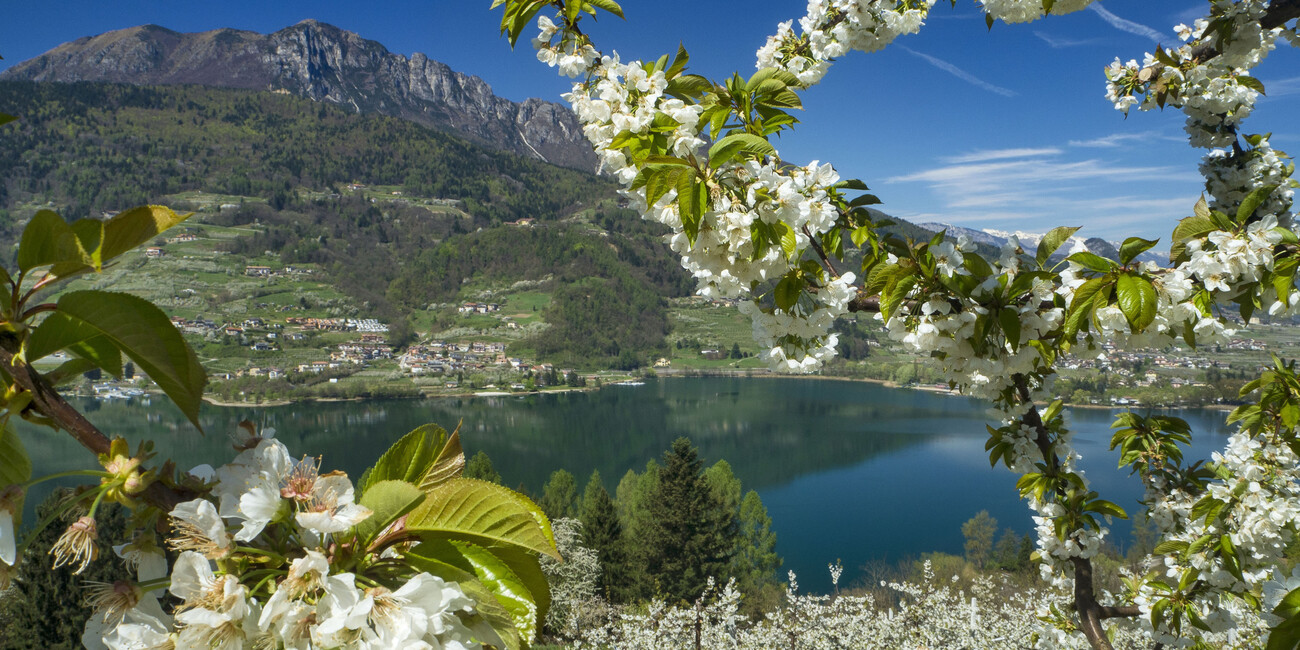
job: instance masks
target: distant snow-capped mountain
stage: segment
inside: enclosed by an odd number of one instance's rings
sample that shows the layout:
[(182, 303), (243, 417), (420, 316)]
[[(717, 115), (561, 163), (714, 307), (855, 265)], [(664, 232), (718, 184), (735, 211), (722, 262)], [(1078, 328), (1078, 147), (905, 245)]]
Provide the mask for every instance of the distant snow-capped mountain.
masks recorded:
[[(1006, 231), (994, 229), (985, 229), (979, 230), (937, 222), (918, 223), (917, 226), (934, 232), (945, 231), (953, 237), (965, 235), (975, 242), (992, 246), (1001, 247), (1013, 236), (1019, 239), (1021, 245), (1027, 249), (1035, 247), (1045, 234), (1022, 231)], [(1099, 238), (1072, 237), (1061, 249), (1062, 254), (1077, 242), (1081, 242), (1092, 253), (1112, 259), (1118, 256), (1118, 248), (1122, 242), (1112, 242)], [(1139, 261), (1148, 261), (1160, 264), (1168, 264), (1168, 251), (1148, 250), (1137, 257)]]

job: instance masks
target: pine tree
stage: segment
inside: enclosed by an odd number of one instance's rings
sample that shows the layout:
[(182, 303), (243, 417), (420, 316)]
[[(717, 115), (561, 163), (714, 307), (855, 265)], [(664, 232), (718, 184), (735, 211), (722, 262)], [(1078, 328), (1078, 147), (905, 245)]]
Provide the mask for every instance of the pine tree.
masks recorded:
[(776, 552), (776, 534), (771, 529), (771, 519), (757, 492), (752, 490), (745, 495), (739, 508), (736, 554), (732, 562), (732, 573), (737, 579), (738, 587), (743, 594), (755, 594), (766, 585), (776, 582), (776, 573), (784, 561)]
[(695, 449), (687, 438), (678, 438), (664, 457), (664, 466), (660, 472), (659, 487), (649, 504), (651, 523), (644, 545), (646, 549), (645, 563), (648, 574), (657, 581), (660, 594), (670, 602), (692, 601), (702, 593), (710, 576), (722, 577), (726, 575), (735, 544), (735, 517), (713, 493), (702, 474), (702, 464)]
[(502, 477), (494, 468), (490, 459), (484, 451), (480, 450), (467, 462), (463, 471), (462, 476), (466, 478), (471, 478), (478, 479), (498, 484), (502, 484)]
[[(99, 558), (91, 562), (83, 573), (74, 576), (71, 567), (51, 568), (50, 550), (66, 528), (77, 517), (66, 515), (46, 528), (31, 541), (17, 567), (17, 574), (13, 589), (3, 595), (0, 612), (0, 646), (6, 650), (41, 650), (82, 648), (81, 637), (92, 610), (85, 603), (85, 586), (88, 581), (111, 582), (135, 578), (111, 551), (112, 544), (123, 542), (127, 512), (113, 504), (103, 504), (96, 517), (99, 536)], [(53, 513), (67, 492), (57, 491), (37, 507), (37, 515), (42, 518)]]
[(602, 569), (599, 584), (599, 592), (604, 595), (612, 602), (620, 603), (629, 601), (635, 590), (630, 577), (629, 560), (622, 527), (619, 521), (614, 501), (604, 486), (598, 471), (593, 471), (585, 490), (579, 515), (585, 534), (587, 546), (597, 552)]
[(572, 518), (577, 516), (576, 505), (577, 495), (576, 482), (572, 474), (566, 470), (561, 469), (554, 471), (544, 488), (542, 497), (538, 504), (549, 519)]
[(648, 549), (644, 543), (632, 543), (631, 540), (645, 540), (653, 523), (650, 504), (658, 489), (661, 468), (654, 459), (647, 462), (645, 471), (641, 475), (629, 469), (616, 488), (616, 507), (624, 538), (629, 541), (626, 549), (628, 560), (626, 591), (627, 600), (650, 598), (655, 594), (654, 579), (647, 573), (645, 561)]

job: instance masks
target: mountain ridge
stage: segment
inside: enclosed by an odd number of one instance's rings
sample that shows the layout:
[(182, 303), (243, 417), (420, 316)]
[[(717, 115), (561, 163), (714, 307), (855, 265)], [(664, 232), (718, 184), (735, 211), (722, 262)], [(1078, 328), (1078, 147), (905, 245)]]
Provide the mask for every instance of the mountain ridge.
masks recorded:
[(380, 43), (312, 18), (269, 34), (225, 28), (187, 34), (150, 24), (84, 37), (61, 45), (0, 72), (0, 80), (71, 82), (94, 81), (148, 85), (198, 84), (208, 86), (282, 92), (343, 106), (357, 113), (378, 113), (408, 120), (462, 136), (479, 143), (572, 168), (592, 171), (597, 164), (574, 113), (562, 105), (533, 98), (518, 103), (496, 96), (487, 82), (477, 76), (462, 74), (420, 52), (407, 56), (390, 52)]

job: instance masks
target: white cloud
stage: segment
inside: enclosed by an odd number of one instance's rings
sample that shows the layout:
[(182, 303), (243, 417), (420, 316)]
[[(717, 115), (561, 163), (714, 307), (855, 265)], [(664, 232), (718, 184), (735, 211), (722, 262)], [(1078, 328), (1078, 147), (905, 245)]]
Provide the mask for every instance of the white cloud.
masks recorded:
[[(942, 160), (937, 166), (883, 179), (886, 183), (897, 186), (918, 184), (917, 190), (930, 197), (930, 205), (913, 216), (899, 212), (902, 218), (987, 227), (1008, 227), (1012, 229), (1044, 230), (1057, 225), (1086, 225), (1084, 236), (1117, 236), (1121, 233), (1154, 236), (1165, 235), (1177, 220), (1189, 214), (1202, 179), (1193, 172), (1174, 166), (1142, 166), (1092, 158), (1080, 160), (1070, 158), (1065, 150), (1053, 148), (989, 150)], [(903, 187), (896, 187), (891, 194), (907, 192)]]
[(1135, 143), (1148, 142), (1156, 140), (1163, 140), (1177, 142), (1185, 141), (1184, 137), (1169, 136), (1155, 131), (1148, 131), (1136, 133), (1118, 133), (1087, 140), (1071, 140), (1068, 144), (1072, 147), (1105, 148), (1115, 148), (1127, 143)]
[(1088, 6), (1106, 22), (1116, 29), (1136, 35), (1144, 37), (1156, 42), (1166, 41), (1175, 38), (1172, 34), (1167, 36), (1156, 30), (1141, 24), (1121, 18), (1105, 9), (1099, 1)]
[(927, 54), (921, 53), (901, 45), (894, 45), (926, 61), (935, 67), (951, 74), (965, 81), (983, 89), (1009, 98), (1017, 95), (1015, 91), (995, 85), (980, 79), (952, 64)]
[(942, 158), (946, 163), (967, 163), (1014, 158), (1018, 158), (1060, 154), (1063, 150), (1056, 148), (1010, 148), (1008, 149), (986, 150), (955, 156)]
[(1276, 79), (1264, 83), (1267, 95), (1267, 97), (1272, 98), (1289, 95), (1300, 94), (1300, 76), (1281, 79)]
[(1033, 31), (1035, 36), (1042, 40), (1054, 49), (1060, 49), (1093, 44), (1099, 42), (1099, 39), (1072, 39), (1053, 36), (1038, 30)]

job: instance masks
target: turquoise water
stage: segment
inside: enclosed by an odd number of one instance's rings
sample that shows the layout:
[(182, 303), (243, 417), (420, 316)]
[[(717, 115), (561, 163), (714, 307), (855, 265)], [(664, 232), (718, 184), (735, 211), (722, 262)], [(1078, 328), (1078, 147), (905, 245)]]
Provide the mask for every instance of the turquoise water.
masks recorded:
[[(355, 478), (398, 437), (430, 421), (450, 429), (461, 423), (465, 452), (487, 451), (507, 484), (538, 493), (553, 469), (572, 471), (582, 489), (593, 469), (598, 469), (611, 493), (624, 473), (662, 455), (676, 437), (689, 436), (707, 463), (726, 458), (746, 488), (758, 490), (772, 518), (785, 568), (798, 572), (802, 589), (828, 590), (827, 563), (840, 560), (846, 568), (844, 582), (859, 579), (867, 562), (897, 560), (928, 551), (962, 552), (961, 524), (983, 508), (998, 519), (1000, 526), (1024, 533), (1033, 525), (1014, 488), (1015, 476), (1003, 468), (990, 469), (984, 450), (984, 405), (974, 400), (863, 383), (782, 378), (678, 378), (646, 381), (644, 386), (607, 386), (599, 391), (514, 397), (312, 403), (260, 408), (203, 406), (204, 435), (199, 433), (164, 399), (77, 403), (90, 420), (111, 435), (155, 439), (162, 457), (173, 457), (181, 467), (229, 459), (233, 453), (228, 435), (242, 418), (275, 428), (292, 453), (321, 455), (323, 469), (343, 469)], [(1105, 410), (1075, 410), (1072, 416), (1083, 467), (1102, 495), (1130, 510), (1141, 492), (1139, 483), (1115, 468), (1115, 456), (1107, 450), (1113, 413)], [(93, 459), (65, 435), (27, 428), (23, 433), (38, 474), (86, 467)], [(1188, 458), (1204, 457), (1227, 440), (1221, 412), (1189, 410), (1177, 414), (1191, 422), (1195, 434)], [(1128, 543), (1128, 524), (1117, 521), (1114, 536), (1121, 545)]]

